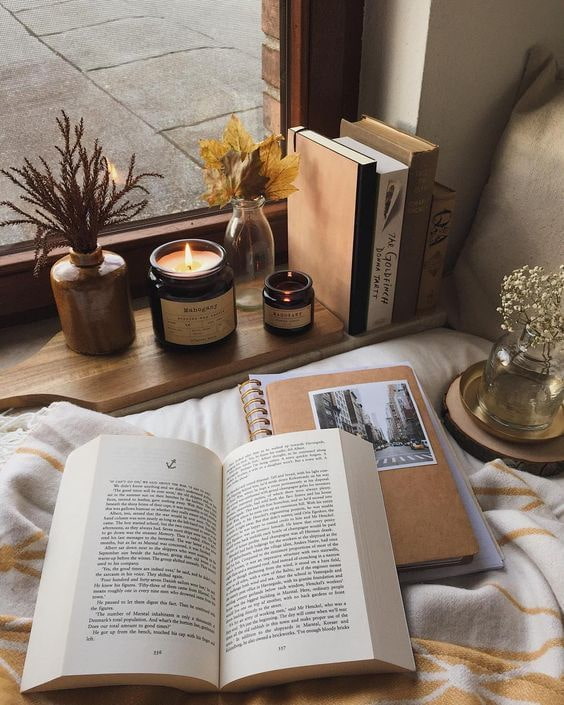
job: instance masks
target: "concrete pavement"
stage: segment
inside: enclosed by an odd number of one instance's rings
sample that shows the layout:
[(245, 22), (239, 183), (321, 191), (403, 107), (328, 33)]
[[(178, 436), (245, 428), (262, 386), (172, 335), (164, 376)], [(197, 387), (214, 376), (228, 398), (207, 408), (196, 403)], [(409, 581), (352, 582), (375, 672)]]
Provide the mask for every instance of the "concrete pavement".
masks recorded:
[[(57, 140), (55, 117), (63, 107), (74, 121), (84, 116), (89, 139), (98, 137), (118, 171), (125, 168), (130, 153), (136, 152), (139, 169), (160, 172), (166, 177), (149, 184), (152, 194), (146, 217), (204, 206), (199, 197), (203, 190), (198, 152), (198, 138), (219, 136), (230, 113), (237, 113), (257, 140), (263, 137), (262, 106), (260, 0), (94, 0), (0, 0), (0, 166), (19, 166), (27, 156), (33, 160), (40, 154), (55, 163), (57, 155), (51, 147)], [(17, 227), (0, 229), (0, 245), (31, 238), (31, 232)], [(1, 176), (0, 199), (16, 200), (19, 190)], [(0, 220), (10, 212), (0, 207)]]

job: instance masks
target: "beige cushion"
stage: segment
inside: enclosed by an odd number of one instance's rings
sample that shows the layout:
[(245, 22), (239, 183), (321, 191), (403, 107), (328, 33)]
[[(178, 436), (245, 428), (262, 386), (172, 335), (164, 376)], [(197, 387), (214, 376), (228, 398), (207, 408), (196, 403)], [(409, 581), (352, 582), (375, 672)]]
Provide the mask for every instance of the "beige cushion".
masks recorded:
[(540, 265), (553, 272), (564, 259), (564, 80), (558, 75), (555, 60), (539, 47), (530, 52), (523, 82), (525, 89), (515, 107), (495, 155), (489, 180), (484, 189), (472, 228), (455, 268), (456, 310), (450, 320), (455, 328), (491, 339), (501, 335), (499, 315), (496, 311), (501, 281), (504, 275), (525, 264)]

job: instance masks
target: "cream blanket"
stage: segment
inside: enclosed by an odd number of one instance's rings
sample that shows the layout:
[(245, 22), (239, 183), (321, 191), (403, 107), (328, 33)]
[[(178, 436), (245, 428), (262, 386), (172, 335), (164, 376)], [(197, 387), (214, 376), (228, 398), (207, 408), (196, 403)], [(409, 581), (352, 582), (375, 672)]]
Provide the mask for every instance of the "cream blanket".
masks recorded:
[(487, 464), (471, 477), (472, 484), (505, 555), (506, 570), (468, 576), (434, 584), (417, 584), (402, 588), (417, 666), (417, 674), (328, 679), (295, 684), (241, 695), (195, 696), (170, 689), (147, 687), (104, 688), (20, 696), (19, 683), (53, 509), (66, 456), (74, 448), (101, 433), (144, 433), (127, 422), (80, 409), (65, 403), (55, 403), (38, 420), (38, 424), (0, 470), (0, 705), (23, 703), (148, 703), (222, 703), (245, 704), (316, 703), (451, 705), (545, 703), (549, 705), (564, 703), (564, 526), (564, 487), (559, 480), (538, 478), (509, 468), (499, 461)]

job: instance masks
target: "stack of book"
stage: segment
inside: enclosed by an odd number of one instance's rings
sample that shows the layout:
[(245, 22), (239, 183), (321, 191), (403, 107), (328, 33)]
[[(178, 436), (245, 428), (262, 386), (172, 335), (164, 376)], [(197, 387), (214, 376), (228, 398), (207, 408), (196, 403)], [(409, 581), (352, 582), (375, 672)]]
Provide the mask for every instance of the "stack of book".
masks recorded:
[(423, 139), (409, 134), (364, 115), (358, 122), (341, 121), (341, 137), (332, 140), (304, 127), (289, 128), (288, 151), (300, 153), (300, 174), (296, 184), (300, 190), (288, 201), (288, 231), (290, 267), (306, 271), (313, 277), (318, 298), (344, 322), (349, 333), (354, 334), (411, 318), (419, 312), (431, 310), (437, 304), (454, 198), (454, 191), (435, 183), (439, 147)]

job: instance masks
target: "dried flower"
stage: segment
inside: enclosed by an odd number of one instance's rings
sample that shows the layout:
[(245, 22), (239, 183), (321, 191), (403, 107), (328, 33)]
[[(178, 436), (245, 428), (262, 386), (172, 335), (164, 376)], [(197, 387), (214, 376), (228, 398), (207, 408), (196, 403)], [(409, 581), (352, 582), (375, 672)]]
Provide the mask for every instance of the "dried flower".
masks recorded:
[(73, 126), (65, 112), (61, 110), (61, 118), (57, 118), (58, 127), (63, 139), (63, 146), (54, 146), (60, 156), (58, 177), (56, 177), (45, 159), (39, 156), (40, 166), (36, 167), (26, 158), (21, 168), (11, 167), (0, 172), (25, 192), (20, 199), (34, 207), (31, 213), (24, 210), (10, 201), (4, 201), (0, 204), (8, 207), (19, 217), (0, 222), (0, 226), (27, 224), (35, 226), (35, 275), (46, 261), (50, 251), (64, 245), (69, 245), (78, 252), (88, 253), (96, 250), (98, 233), (105, 226), (122, 223), (135, 217), (147, 206), (148, 198), (133, 202), (123, 197), (137, 190), (149, 195), (148, 191), (140, 182), (147, 177), (163, 177), (156, 173), (143, 173), (134, 175), (135, 153), (131, 156), (125, 182), (121, 188), (116, 185), (108, 159), (103, 154), (101, 145), (95, 140), (91, 154), (83, 144), (84, 120)]
[(208, 188), (203, 197), (210, 205), (224, 206), (234, 198), (250, 200), (263, 196), (270, 201), (285, 198), (298, 189), (292, 183), (298, 174), (299, 162), (299, 154), (292, 154), (282, 158), (280, 144), (282, 135), (272, 135), (256, 144), (238, 117), (232, 115), (225, 129), (221, 140), (200, 140), (200, 153), (204, 163), (204, 180)]
[(562, 302), (564, 291), (564, 265), (560, 266), (557, 272), (546, 274), (541, 266), (530, 267), (526, 265), (503, 277), (501, 292), (501, 305), (497, 310), (502, 316), (503, 322), (501, 326), (502, 330), (513, 331), (515, 326), (527, 327), (533, 337), (532, 344), (550, 346), (564, 340), (564, 318), (562, 314)]

